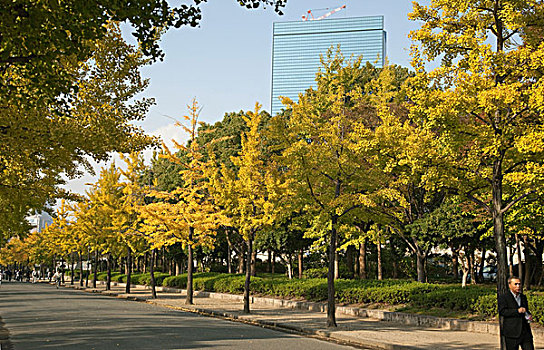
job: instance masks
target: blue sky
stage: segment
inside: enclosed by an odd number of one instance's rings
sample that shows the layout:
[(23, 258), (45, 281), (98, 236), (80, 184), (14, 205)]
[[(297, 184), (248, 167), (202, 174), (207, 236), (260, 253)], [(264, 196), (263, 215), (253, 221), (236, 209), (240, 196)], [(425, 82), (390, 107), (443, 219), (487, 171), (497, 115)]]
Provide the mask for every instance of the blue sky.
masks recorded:
[[(201, 119), (207, 122), (214, 122), (220, 120), (226, 112), (253, 109), (255, 102), (260, 102), (265, 110), (270, 111), (272, 32), (273, 21), (298, 21), (310, 9), (335, 8), (345, 4), (347, 8), (335, 14), (330, 18), (350, 17), (372, 15), (385, 15), (385, 28), (388, 35), (387, 51), (389, 62), (409, 67), (410, 62), (409, 53), (410, 41), (407, 37), (409, 31), (417, 28), (417, 24), (408, 20), (407, 15), (413, 7), (410, 0), (288, 0), (283, 16), (276, 15), (272, 8), (248, 10), (241, 6), (234, 0), (211, 0), (202, 6), (203, 18), (199, 28), (183, 28), (169, 31), (164, 35), (161, 46), (166, 55), (164, 62), (158, 62), (144, 70), (144, 75), (151, 79), (151, 84), (145, 95), (155, 97), (157, 105), (152, 108), (147, 119), (141, 124), (147, 131), (151, 132), (171, 124), (172, 120), (164, 116), (176, 117), (186, 113), (186, 106), (195, 96), (203, 107)], [(322, 10), (314, 13), (322, 14), (328, 11)]]
[[(203, 108), (199, 120), (211, 123), (221, 120), (225, 113), (253, 109), (256, 102), (262, 103), (264, 109), (270, 112), (272, 31), (273, 23), (279, 21), (298, 21), (310, 9), (336, 8), (345, 4), (346, 8), (329, 18), (383, 15), (387, 37), (387, 54), (389, 62), (410, 67), (409, 51), (411, 43), (407, 36), (410, 31), (418, 28), (418, 24), (408, 20), (407, 16), (413, 7), (410, 0), (288, 0), (282, 16), (277, 15), (271, 7), (249, 10), (241, 6), (234, 0), (210, 0), (202, 6), (202, 20), (198, 28), (171, 29), (162, 38), (161, 46), (165, 54), (165, 59), (143, 69), (143, 75), (150, 79), (150, 86), (143, 95), (156, 98), (156, 104), (150, 111), (147, 118), (140, 124), (148, 133), (161, 136), (165, 141), (175, 138), (178, 142), (183, 140), (183, 134), (180, 128), (173, 126), (172, 118), (179, 120), (182, 115), (187, 114), (187, 106), (194, 96)], [(85, 183), (94, 182), (96, 177), (86, 176), (70, 182), (68, 187), (77, 192), (82, 192)], [(324, 14), (327, 10), (315, 10), (316, 15)], [(106, 164), (98, 164), (97, 169)]]

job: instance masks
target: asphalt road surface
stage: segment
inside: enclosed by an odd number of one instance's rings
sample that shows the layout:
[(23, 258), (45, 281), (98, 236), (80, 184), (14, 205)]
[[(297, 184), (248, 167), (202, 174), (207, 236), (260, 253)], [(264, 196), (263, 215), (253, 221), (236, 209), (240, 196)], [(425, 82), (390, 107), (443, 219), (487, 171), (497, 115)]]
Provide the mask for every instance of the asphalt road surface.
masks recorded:
[(98, 350), (119, 349), (251, 349), (286, 349), (290, 350), (305, 349), (317, 350), (326, 349), (349, 349), (349, 347), (238, 323), (172, 310), (151, 305), (63, 288), (59, 289), (46, 284), (9, 283), (3, 282), (0, 288), (0, 316), (10, 334), (11, 343), (15, 350), (40, 349), (70, 349), (77, 350), (94, 349)]

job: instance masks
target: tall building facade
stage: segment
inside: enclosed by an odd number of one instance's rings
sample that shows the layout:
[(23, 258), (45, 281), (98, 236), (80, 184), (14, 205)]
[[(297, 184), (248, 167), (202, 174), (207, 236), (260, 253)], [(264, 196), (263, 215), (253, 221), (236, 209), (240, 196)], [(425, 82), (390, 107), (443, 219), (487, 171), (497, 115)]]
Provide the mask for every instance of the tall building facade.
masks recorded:
[(320, 66), (320, 55), (324, 55), (332, 45), (335, 50), (338, 45), (345, 58), (362, 56), (364, 62), (368, 61), (379, 67), (383, 67), (386, 54), (386, 35), (383, 16), (361, 17), (290, 22), (276, 22), (273, 26), (272, 79), (272, 90), (271, 113), (276, 116), (284, 107), (279, 99), (280, 96), (290, 97), (294, 102), (298, 101), (298, 94), (315, 85), (315, 76)]
[(31, 231), (35, 231), (40, 232), (44, 230), (45, 228), (53, 223), (53, 219), (51, 217), (47, 212), (42, 211), (38, 213), (36, 213), (26, 218), (29, 223), (32, 227)]

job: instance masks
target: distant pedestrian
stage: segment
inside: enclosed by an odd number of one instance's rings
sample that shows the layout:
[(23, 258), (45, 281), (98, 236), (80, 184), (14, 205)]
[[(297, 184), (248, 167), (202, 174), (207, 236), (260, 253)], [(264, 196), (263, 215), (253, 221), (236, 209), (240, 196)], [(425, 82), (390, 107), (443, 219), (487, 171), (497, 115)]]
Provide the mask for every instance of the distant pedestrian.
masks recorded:
[(61, 280), (61, 273), (58, 271), (57, 270), (53, 276), (53, 280), (54, 279), (57, 290), (59, 288)]
[(530, 326), (530, 323), (533, 319), (529, 310), (527, 298), (521, 291), (521, 280), (515, 276), (508, 279), (509, 291), (499, 296), (498, 303), (499, 315), (503, 317), (503, 321), (501, 324), (501, 335), (504, 337), (507, 350), (518, 350), (521, 345), (521, 350), (534, 350), (533, 338)]
[(37, 281), (37, 271), (34, 269), (31, 274), (32, 278), (32, 283), (36, 283)]

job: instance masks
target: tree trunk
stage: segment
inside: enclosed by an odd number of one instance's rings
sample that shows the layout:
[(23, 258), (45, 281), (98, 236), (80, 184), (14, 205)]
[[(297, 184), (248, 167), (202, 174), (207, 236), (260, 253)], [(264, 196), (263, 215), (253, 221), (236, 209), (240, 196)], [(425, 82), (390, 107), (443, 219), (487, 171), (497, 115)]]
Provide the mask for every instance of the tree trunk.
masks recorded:
[(507, 247), (507, 252), (508, 250), (509, 254), (507, 254), (509, 259), (508, 260), (508, 274), (509, 276), (513, 276), (514, 275), (513, 268), (513, 262), (514, 252), (512, 248), (511, 247)]
[(272, 258), (271, 269), (271, 273), (274, 274), (275, 272), (275, 253), (273, 249), (272, 251)]
[(354, 246), (351, 245), (347, 247), (346, 252), (346, 262), (348, 270), (349, 276), (349, 278), (354, 278), (355, 274), (355, 268), (354, 257), (355, 253), (354, 250)]
[(525, 276), (523, 274), (523, 268), (521, 252), (521, 247), (519, 235), (515, 232), (516, 249), (518, 262), (518, 269), (517, 274), (521, 281), (521, 285), (523, 288)]
[(426, 257), (424, 253), (423, 253), (418, 250), (416, 253), (416, 257), (417, 265), (416, 264), (417, 272), (417, 281), (423, 283), (425, 283), (426, 279), (425, 272), (425, 261)]
[(70, 284), (73, 285), (74, 285), (75, 276), (74, 265), (74, 253), (73, 251), (70, 255), (70, 261), (71, 279)]
[(463, 288), (466, 287), (467, 283), (468, 273), (468, 268), (464, 268), (463, 270), (462, 281), (462, 286)]
[(535, 254), (534, 264), (535, 280), (534, 280), (537, 285), (541, 285), (541, 283), (543, 275), (543, 263), (542, 259), (544, 250), (544, 241), (543, 241), (539, 239), (535, 239), (535, 245), (534, 256)]
[(287, 267), (287, 271), (289, 280), (291, 280), (293, 277), (292, 266), (291, 259), (290, 255), (288, 255), (286, 260), (285, 260)]
[(525, 260), (523, 288), (524, 291), (530, 290), (531, 286), (531, 281), (532, 261), (532, 257), (526, 245), (525, 244), (524, 250)]
[(126, 294), (130, 294), (131, 290), (131, 285), (132, 265), (132, 254), (130, 246), (127, 245), (126, 269), (126, 285), (125, 292)]
[(64, 285), (65, 282), (65, 262), (64, 258), (61, 258), (61, 280)]
[(452, 266), (453, 274), (455, 281), (458, 281), (459, 277), (459, 250), (453, 247), (451, 247), (452, 253)]
[(98, 248), (95, 252), (95, 256), (93, 270), (94, 270), (92, 284), (93, 288), (96, 289), (97, 276), (98, 270), (98, 263), (99, 255)]
[(366, 264), (366, 238), (360, 243), (359, 248), (359, 260), (358, 258), (359, 266), (359, 278), (362, 279), (367, 279)]
[(232, 252), (230, 242), (227, 242), (227, 270), (229, 274), (232, 274)]
[(523, 235), (522, 237), (524, 244), (525, 265), (523, 289), (524, 291), (530, 290), (534, 275), (535, 270), (533, 267), (533, 257), (531, 252), (530, 245), (527, 235)]
[(157, 298), (156, 287), (154, 272), (155, 259), (156, 255), (156, 249), (153, 249), (151, 255), (149, 268), (150, 274), (150, 281), (152, 294), (152, 298), (155, 299)]
[(78, 256), (79, 262), (78, 260), (79, 268), (79, 283), (80, 287), (83, 287), (83, 272), (82, 259), (82, 255), (81, 251), (78, 252)]
[(187, 286), (186, 305), (193, 305), (193, 250), (192, 243), (194, 232), (194, 228), (189, 226), (189, 235), (188, 239), (189, 243), (187, 246), (188, 251), (187, 268)]
[(381, 244), (379, 240), (376, 245), (377, 247), (377, 279), (379, 280), (383, 280), (382, 260), (382, 255)]
[(93, 264), (91, 262), (91, 253), (89, 248), (88, 247), (87, 264), (87, 271), (86, 275), (85, 288), (88, 288), (89, 276), (91, 272), (91, 268)]
[(329, 263), (327, 283), (328, 287), (327, 317), (327, 327), (337, 327), (335, 315), (335, 284), (334, 286), (335, 276), (336, 249), (337, 235), (336, 227), (337, 223), (337, 217), (334, 213), (331, 218), (331, 229), (330, 233), (329, 254)]
[(238, 256), (238, 266), (237, 273), (244, 273), (244, 253), (245, 249), (243, 243), (240, 247), (239, 253)]
[(473, 285), (477, 284), (476, 276), (475, 263), (475, 253), (473, 250), (468, 256), (469, 272), (471, 276), (471, 279), (470, 284)]
[(301, 248), (298, 252), (298, 278), (301, 279), (303, 278), (303, 249)]
[(480, 266), (480, 268), (478, 272), (479, 281), (482, 283), (484, 283), (484, 273), (483, 275), (485, 265), (485, 261), (486, 249), (484, 248), (482, 248)]
[(148, 252), (144, 253), (143, 260), (143, 264), (142, 262), (143, 266), (142, 271), (143, 273), (147, 273), (147, 263), (149, 256)]
[(253, 238), (254, 234), (251, 234), (247, 241), (247, 255), (245, 279), (244, 290), (244, 313), (249, 315), (250, 311), (250, 281), (252, 273), (251, 272), (252, 265), (251, 262), (251, 258), (253, 251)]
[(175, 271), (175, 275), (178, 276), (176, 275), (181, 275), (183, 270), (182, 269), (182, 265), (181, 261), (176, 260)]
[[(501, 153), (498, 158), (494, 161), (492, 181), (492, 199), (491, 210), (493, 222), (493, 231), (494, 235), (497, 267), (497, 300), (499, 295), (507, 293), (509, 289), (507, 280), (508, 280), (507, 264), (506, 241), (504, 229), (504, 215), (503, 211), (502, 184), (503, 175), (502, 170), (502, 161), (505, 151), (501, 149)], [(501, 331), (501, 349), (506, 349), (504, 336)], [(499, 319), (501, 327), (503, 323), (503, 319), (502, 315)]]
[(106, 290), (111, 290), (111, 270), (112, 266), (111, 258), (111, 254), (108, 254), (107, 257), (107, 275), (106, 286)]
[(389, 241), (389, 245), (391, 256), (392, 262), (391, 260), (392, 266), (392, 276), (393, 280), (398, 278), (398, 273), (399, 263), (400, 258), (398, 255), (393, 242)]
[(267, 272), (270, 273), (272, 272), (272, 251), (271, 249), (267, 249)]
[(230, 232), (229, 234), (230, 229), (229, 228), (225, 228), (225, 235), (227, 243), (227, 265), (228, 273), (231, 274), (233, 273), (232, 264), (232, 255), (233, 247), (232, 243), (230, 239)]
[(204, 262), (204, 256), (199, 257), (201, 258), (197, 258), (198, 260), (198, 271), (202, 273), (205, 271)]
[(256, 266), (257, 254), (257, 250), (253, 250), (251, 256), (251, 274), (254, 278), (256, 275)]
[(334, 254), (334, 278), (335, 280), (339, 278), (339, 256), (338, 251), (335, 251)]
[(493, 228), (497, 257), (497, 293), (500, 295), (509, 291), (507, 279), (508, 279), (506, 257), (506, 242), (504, 230), (504, 219), (502, 196), (502, 160), (503, 154), (501, 154), (499, 158), (495, 162), (493, 169), (492, 188), (492, 206)]

